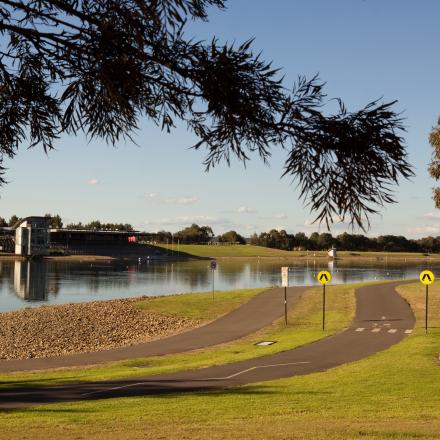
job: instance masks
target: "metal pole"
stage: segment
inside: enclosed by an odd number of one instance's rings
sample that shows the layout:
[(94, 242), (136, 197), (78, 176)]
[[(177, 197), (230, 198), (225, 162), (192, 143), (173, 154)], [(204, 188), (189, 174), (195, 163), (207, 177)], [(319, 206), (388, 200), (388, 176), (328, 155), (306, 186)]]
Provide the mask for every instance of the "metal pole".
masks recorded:
[(426, 285), (426, 290), (425, 307), (425, 334), (427, 334), (428, 330), (428, 285)]
[(212, 273), (212, 298), (214, 301), (214, 269), (211, 269)]
[(322, 320), (322, 330), (325, 330), (325, 284), (323, 284), (323, 303)]
[(284, 304), (285, 320), (285, 324), (287, 327), (287, 287), (285, 287), (284, 290)]

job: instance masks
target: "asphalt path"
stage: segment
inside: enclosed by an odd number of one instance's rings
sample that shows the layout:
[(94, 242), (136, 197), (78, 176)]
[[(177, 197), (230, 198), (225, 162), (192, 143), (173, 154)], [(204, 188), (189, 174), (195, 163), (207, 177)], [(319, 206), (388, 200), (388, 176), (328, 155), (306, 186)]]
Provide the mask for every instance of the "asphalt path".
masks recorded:
[[(92, 365), (114, 361), (163, 355), (184, 352), (199, 349), (232, 341), (253, 333), (269, 325), (284, 314), (284, 288), (274, 288), (257, 295), (236, 309), (220, 318), (205, 325), (176, 335), (148, 342), (115, 349), (66, 356), (17, 360), (6, 360), (0, 361), (0, 373), (19, 371), (28, 371)], [(287, 291), (287, 301), (289, 306), (295, 303), (308, 287), (289, 287)], [(207, 301), (212, 301), (211, 297), (207, 297)]]
[(400, 341), (413, 331), (415, 319), (410, 306), (396, 293), (395, 288), (400, 282), (366, 286), (356, 290), (357, 305), (355, 318), (349, 328), (338, 334), (298, 348), (250, 360), (205, 368), (149, 377), (142, 377), (134, 379), (75, 384), (38, 389), (34, 388), (22, 388), (3, 391), (0, 397), (0, 408), (9, 409), (47, 403), (74, 401), (194, 391), (218, 390), (258, 382), (324, 371), (342, 364), (355, 361), (386, 349)]

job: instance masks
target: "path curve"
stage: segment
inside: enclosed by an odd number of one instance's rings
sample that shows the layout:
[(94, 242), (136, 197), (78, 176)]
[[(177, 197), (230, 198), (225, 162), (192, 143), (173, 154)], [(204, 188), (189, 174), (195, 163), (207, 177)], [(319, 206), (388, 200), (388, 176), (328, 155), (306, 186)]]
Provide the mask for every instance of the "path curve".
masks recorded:
[[(0, 373), (19, 371), (28, 371), (83, 366), (122, 360), (163, 355), (184, 352), (229, 342), (251, 334), (269, 325), (284, 314), (284, 288), (273, 288), (257, 295), (236, 309), (220, 318), (205, 325), (176, 335), (152, 341), (124, 347), (87, 353), (55, 357), (0, 361)], [(292, 287), (287, 289), (288, 304), (291, 305), (296, 302), (304, 291), (310, 287)], [(212, 300), (207, 297), (207, 302)]]
[(245, 361), (169, 374), (124, 380), (84, 383), (38, 389), (33, 388), (9, 390), (2, 392), (0, 399), (0, 408), (14, 408), (46, 403), (86, 400), (190, 391), (205, 391), (232, 387), (257, 382), (277, 379), (323, 371), (342, 364), (358, 360), (388, 348), (405, 338), (414, 329), (415, 317), (409, 305), (395, 292), (395, 287), (403, 282), (395, 282), (385, 284), (365, 286), (356, 290), (357, 305), (355, 318), (351, 326), (343, 332), (298, 348)]

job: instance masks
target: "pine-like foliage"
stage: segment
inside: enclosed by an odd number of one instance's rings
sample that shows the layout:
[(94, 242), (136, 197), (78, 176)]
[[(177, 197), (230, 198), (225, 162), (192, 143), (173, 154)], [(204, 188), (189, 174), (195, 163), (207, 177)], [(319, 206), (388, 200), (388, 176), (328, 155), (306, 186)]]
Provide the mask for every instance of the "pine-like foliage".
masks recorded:
[[(433, 128), (431, 132), (429, 137), (429, 141), (434, 150), (432, 154), (432, 158), (428, 170), (430, 175), (436, 180), (440, 180), (440, 117), (437, 122), (437, 126)], [(433, 199), (435, 203), (436, 208), (440, 208), (440, 187), (433, 188)]]
[(207, 20), (207, 7), (225, 8), (225, 0), (7, 0), (0, 2), (0, 164), (4, 157), (15, 157), (18, 146), (26, 142), (31, 146), (39, 144), (47, 151), (54, 147), (54, 141), (63, 133), (83, 132), (91, 138), (100, 137), (113, 144), (133, 133), (142, 117), (153, 121), (166, 131), (172, 130), (176, 121), (183, 121), (199, 139), (193, 148), (206, 150), (205, 167), (209, 169), (221, 162), (237, 158), (245, 163), (255, 152), (265, 161), (269, 160), (272, 148), (281, 147), (288, 153), (283, 174), (297, 181), (303, 198), (317, 214), (316, 220), (331, 223), (335, 218), (346, 219), (362, 227), (368, 224), (368, 216), (386, 203), (394, 202), (389, 186), (412, 174), (401, 135), (403, 129), (400, 117), (393, 109), (393, 103), (372, 102), (358, 112), (348, 112), (341, 101), (337, 113), (330, 116), (322, 110), (326, 100), (320, 80), (300, 77), (293, 89), (285, 88), (279, 70), (253, 52), (251, 40), (238, 45), (222, 44), (215, 38), (209, 42), (189, 40), (184, 33), (187, 20)]

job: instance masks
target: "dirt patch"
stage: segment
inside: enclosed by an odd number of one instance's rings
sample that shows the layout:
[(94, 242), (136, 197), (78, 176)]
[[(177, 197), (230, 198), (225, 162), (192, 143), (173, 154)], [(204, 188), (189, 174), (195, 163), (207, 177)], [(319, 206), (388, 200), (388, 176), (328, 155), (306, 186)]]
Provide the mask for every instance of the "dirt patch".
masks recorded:
[(147, 298), (141, 298), (104, 301), (98, 301), (86, 303), (49, 306), (4, 313), (0, 313), (0, 359), (28, 359), (96, 351), (125, 346), (147, 341), (173, 334), (198, 325), (198, 321), (185, 318), (165, 316), (140, 310), (135, 307), (136, 302)]

